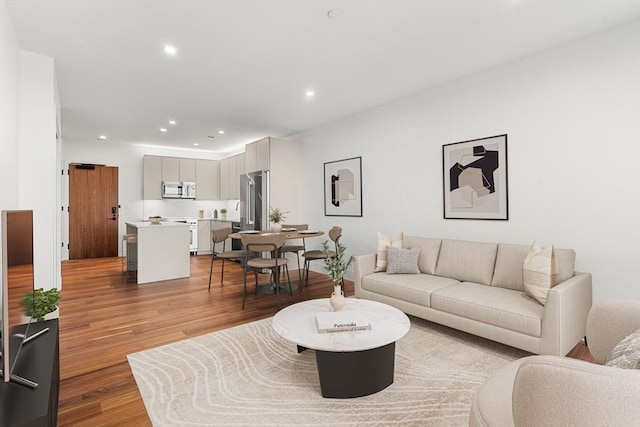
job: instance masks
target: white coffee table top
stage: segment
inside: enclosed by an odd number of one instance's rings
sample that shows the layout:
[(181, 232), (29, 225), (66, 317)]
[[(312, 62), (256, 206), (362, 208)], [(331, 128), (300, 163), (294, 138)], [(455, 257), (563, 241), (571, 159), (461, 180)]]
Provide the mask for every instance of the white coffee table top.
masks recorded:
[(410, 320), (403, 312), (386, 304), (368, 300), (352, 298), (347, 298), (347, 303), (343, 311), (353, 310), (362, 314), (371, 324), (371, 330), (340, 332), (318, 333), (315, 318), (316, 313), (330, 311), (329, 298), (305, 301), (287, 307), (281, 310), (273, 317), (272, 324), (275, 331), (286, 340), (303, 347), (318, 350), (336, 352), (347, 352), (367, 350), (380, 347), (396, 341), (402, 337), (408, 332), (410, 325)]

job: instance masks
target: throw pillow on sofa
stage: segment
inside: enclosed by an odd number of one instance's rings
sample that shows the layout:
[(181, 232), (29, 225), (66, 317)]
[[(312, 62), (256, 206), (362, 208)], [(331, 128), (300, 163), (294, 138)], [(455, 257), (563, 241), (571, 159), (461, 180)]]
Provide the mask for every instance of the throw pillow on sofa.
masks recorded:
[(383, 234), (379, 232), (377, 233), (378, 239), (378, 251), (377, 255), (376, 266), (373, 272), (382, 272), (386, 271), (387, 265), (387, 247), (391, 246), (397, 248), (403, 248), (403, 234), (402, 232), (397, 236), (392, 239), (390, 239), (383, 235)]
[(410, 249), (406, 249), (389, 246), (387, 249), (387, 263), (386, 274), (416, 274), (420, 273), (418, 266), (419, 248)]
[(607, 357), (604, 364), (609, 366), (627, 369), (640, 369), (640, 328), (626, 337), (619, 343), (618, 343)]
[(558, 266), (553, 246), (546, 248), (541, 248), (534, 241), (523, 263), (523, 283), (525, 293), (543, 305), (546, 304), (547, 295), (550, 289), (557, 284)]

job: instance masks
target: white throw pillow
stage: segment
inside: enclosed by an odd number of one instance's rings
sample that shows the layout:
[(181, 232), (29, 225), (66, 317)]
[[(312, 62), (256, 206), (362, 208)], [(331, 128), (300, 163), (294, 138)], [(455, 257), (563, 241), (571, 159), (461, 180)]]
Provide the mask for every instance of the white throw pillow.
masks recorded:
[(388, 260), (386, 274), (419, 274), (420, 272), (417, 264), (420, 251), (418, 248), (409, 249), (397, 248), (389, 246), (387, 249)]
[(403, 248), (403, 234), (402, 232), (397, 236), (390, 240), (380, 232), (377, 232), (378, 240), (378, 249), (376, 265), (374, 272), (382, 272), (386, 271), (387, 263), (387, 247), (392, 246), (390, 247)]
[(604, 364), (608, 366), (616, 367), (626, 369), (640, 369), (640, 329), (639, 329), (629, 335), (620, 342), (615, 347), (608, 356)]
[(523, 263), (523, 283), (525, 293), (536, 300), (544, 306), (546, 303), (547, 295), (550, 289), (557, 284), (558, 266), (553, 246), (546, 248), (541, 248), (534, 241)]

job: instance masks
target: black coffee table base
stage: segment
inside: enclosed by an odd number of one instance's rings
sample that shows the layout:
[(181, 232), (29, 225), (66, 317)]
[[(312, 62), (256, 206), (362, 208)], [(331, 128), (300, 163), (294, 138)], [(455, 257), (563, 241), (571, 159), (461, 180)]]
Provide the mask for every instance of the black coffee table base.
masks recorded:
[[(384, 389), (393, 383), (395, 354), (395, 341), (384, 346), (368, 350), (352, 352), (333, 352), (316, 350), (316, 358), (322, 396), (326, 398), (354, 398), (372, 394)], [(304, 347), (298, 346), (298, 352), (305, 351)]]

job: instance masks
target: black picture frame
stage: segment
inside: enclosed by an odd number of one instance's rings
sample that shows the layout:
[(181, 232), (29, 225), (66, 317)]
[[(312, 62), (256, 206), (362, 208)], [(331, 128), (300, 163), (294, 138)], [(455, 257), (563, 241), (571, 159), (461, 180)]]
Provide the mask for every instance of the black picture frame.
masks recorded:
[(324, 163), (324, 202), (325, 216), (339, 216), (362, 217), (362, 157), (354, 157), (346, 159), (328, 162)]
[(443, 214), (445, 219), (509, 220), (508, 197), (507, 135), (500, 135), (447, 144), (442, 146), (443, 160)]

